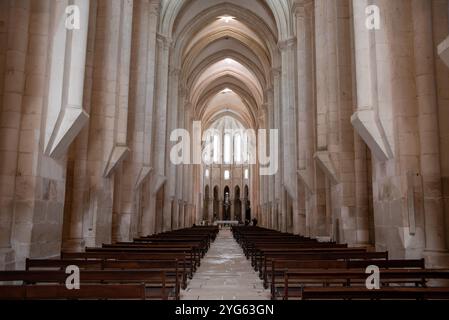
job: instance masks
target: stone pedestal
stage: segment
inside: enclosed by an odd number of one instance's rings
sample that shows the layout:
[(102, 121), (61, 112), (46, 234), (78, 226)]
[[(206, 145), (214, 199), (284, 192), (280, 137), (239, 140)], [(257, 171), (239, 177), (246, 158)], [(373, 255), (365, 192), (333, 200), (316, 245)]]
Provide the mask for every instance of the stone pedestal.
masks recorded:
[(62, 251), (69, 252), (77, 252), (84, 251), (85, 247), (86, 247), (86, 243), (84, 239), (72, 239), (64, 241)]

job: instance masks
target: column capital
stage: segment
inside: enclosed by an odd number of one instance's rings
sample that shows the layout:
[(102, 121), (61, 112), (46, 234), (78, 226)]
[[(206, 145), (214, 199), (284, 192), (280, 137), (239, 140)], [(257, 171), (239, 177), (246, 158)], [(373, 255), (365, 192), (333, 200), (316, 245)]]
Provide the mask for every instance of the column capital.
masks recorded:
[(182, 98), (185, 99), (188, 91), (185, 85), (186, 84), (181, 83), (179, 87), (179, 93)]
[(263, 120), (264, 119), (267, 112), (267, 104), (262, 104), (260, 109), (258, 111), (258, 118), (259, 120)]
[(291, 37), (287, 39), (285, 39), (283, 40), (278, 42), (278, 46), (281, 51), (284, 51), (293, 48), (295, 44), (296, 46), (297, 38), (295, 37)]
[(188, 111), (186, 110), (191, 110), (193, 106), (193, 104), (189, 101), (187, 101), (184, 106), (185, 106), (185, 110)]
[(170, 66), (169, 67), (169, 74), (170, 76), (179, 77), (181, 73), (181, 69), (176, 67)]
[[(273, 77), (277, 77), (281, 76), (282, 70), (279, 66), (278, 68), (272, 68), (271, 71)], [(273, 87), (271, 87), (271, 90), (273, 90)]]
[(294, 15), (297, 17), (301, 17), (304, 16), (304, 4), (302, 0), (299, 0), (295, 2), (292, 7)]
[(312, 4), (313, 6), (314, 0), (296, 0), (292, 7), (293, 9), (293, 11), (296, 17), (305, 17), (308, 13), (309, 15), (310, 11), (309, 9)]
[(171, 48), (173, 44), (173, 40), (170, 38), (166, 36), (159, 33), (157, 33), (156, 39), (157, 37), (157, 42), (161, 45), (163, 49), (167, 49), (166, 50)]

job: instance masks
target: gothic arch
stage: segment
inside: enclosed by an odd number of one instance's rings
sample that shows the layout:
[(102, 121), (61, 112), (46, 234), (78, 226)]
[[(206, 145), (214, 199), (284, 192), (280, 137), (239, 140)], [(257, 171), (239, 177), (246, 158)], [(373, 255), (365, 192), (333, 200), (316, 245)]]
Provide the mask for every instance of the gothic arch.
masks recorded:
[[(276, 32), (278, 39), (284, 39), (292, 36), (293, 23), (292, 22), (291, 5), (290, 0), (264, 0), (273, 15), (275, 20), (277, 29)], [(173, 30), (176, 19), (181, 10), (189, 5), (192, 1), (178, 0), (162, 0), (161, 11), (161, 18), (159, 28), (159, 33), (170, 38), (173, 34)]]

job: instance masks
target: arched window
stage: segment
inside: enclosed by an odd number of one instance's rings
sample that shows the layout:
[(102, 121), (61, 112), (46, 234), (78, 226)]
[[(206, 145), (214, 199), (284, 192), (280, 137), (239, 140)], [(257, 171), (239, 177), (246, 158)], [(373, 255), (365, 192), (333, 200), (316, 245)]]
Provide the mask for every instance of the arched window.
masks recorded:
[(230, 178), (230, 171), (229, 170), (225, 170), (224, 173), (224, 178), (225, 180), (229, 180)]
[(247, 180), (249, 179), (249, 170), (247, 169), (245, 169), (244, 174), (244, 179)]
[(230, 134), (225, 134), (224, 137), (224, 163), (226, 164), (230, 164), (231, 162), (231, 143), (232, 143)]
[(214, 134), (213, 139), (213, 160), (215, 163), (219, 163), (220, 157), (220, 138), (218, 134)]
[(234, 160), (237, 164), (242, 162), (242, 139), (240, 134), (238, 132), (234, 137)]
[(205, 177), (208, 178), (209, 176), (209, 169), (206, 169), (205, 172)]
[(250, 152), (249, 137), (247, 133), (246, 132), (243, 136), (242, 140), (243, 142), (243, 161), (244, 163), (248, 163), (250, 158), (249, 155)]

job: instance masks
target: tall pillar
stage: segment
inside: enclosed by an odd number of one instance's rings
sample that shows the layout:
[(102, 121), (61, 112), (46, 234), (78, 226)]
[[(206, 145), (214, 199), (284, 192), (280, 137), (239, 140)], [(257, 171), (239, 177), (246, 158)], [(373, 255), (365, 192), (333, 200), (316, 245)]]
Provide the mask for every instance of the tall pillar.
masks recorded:
[(438, 119), (438, 104), (437, 106), (434, 54), (434, 48), (432, 24), (432, 1), (413, 0), (412, 5), (414, 41), (416, 85), (418, 103), (419, 125), (419, 135), (421, 150), (421, 171), (423, 187), (425, 235), (425, 248), (424, 255), (428, 264), (434, 267), (447, 265), (449, 258), (446, 245), (446, 238), (445, 221), (442, 198), (442, 192), (440, 158)]
[[(156, 216), (156, 198), (159, 191), (166, 183), (166, 178), (165, 164), (166, 160), (167, 124), (168, 83), (169, 79), (169, 54), (172, 41), (163, 35), (157, 34), (157, 68), (156, 93), (155, 95), (156, 101), (155, 105), (154, 130), (153, 160), (152, 189), (150, 201), (150, 216), (153, 220)], [(171, 226), (171, 219), (167, 216), (163, 215), (162, 230), (158, 230), (159, 226), (153, 232), (169, 230)]]
[[(23, 268), (26, 257), (34, 258), (41, 257), (55, 257), (60, 253), (62, 232), (67, 163), (65, 158), (56, 160), (44, 153), (42, 149), (45, 143), (45, 135), (48, 129), (53, 126), (49, 120), (48, 108), (48, 87), (49, 75), (46, 71), (58, 56), (55, 52), (50, 50), (56, 33), (68, 31), (62, 31), (58, 22), (53, 19), (52, 14), (63, 13), (62, 3), (30, 1), (30, 11), (27, 44), (23, 43), (18, 39), (13, 39), (11, 43), (17, 42), (28, 46), (25, 61), (28, 61), (24, 70), (24, 87), (20, 89), (20, 78), (10, 80), (6, 85), (16, 93), (14, 102), (18, 102), (17, 95), (23, 92), (21, 103), (20, 131), (18, 145), (17, 169), (14, 188), (14, 202), (11, 244), (15, 251), (17, 268)], [(63, 71), (70, 70), (65, 81), (82, 86), (83, 78), (79, 78), (78, 67), (68, 62)], [(55, 94), (63, 92), (73, 94), (62, 102), (61, 108), (67, 108), (67, 101), (77, 103), (76, 107), (80, 107), (82, 98), (77, 94), (81, 91), (74, 88), (65, 92), (66, 86)], [(66, 47), (75, 55), (73, 62), (78, 59), (75, 53), (77, 48)], [(20, 65), (24, 57), (19, 54), (16, 62)], [(10, 104), (11, 111), (15, 112), (15, 104)], [(23, 5), (27, 8), (27, 2), (18, 2)], [(16, 142), (15, 137), (11, 137), (11, 143)], [(56, 23), (49, 26), (48, 21), (53, 21)], [(22, 17), (28, 13), (21, 12)], [(4, 105), (2, 110), (7, 110)]]
[(302, 185), (301, 189), (298, 185), (299, 192), (302, 196), (298, 199), (299, 205), (297, 222), (295, 224), (296, 232), (305, 236), (306, 232), (307, 217), (308, 213), (305, 194), (313, 185), (314, 162), (312, 157), (314, 152), (314, 126), (313, 128), (314, 121), (313, 117), (314, 109), (314, 91), (313, 84), (314, 76), (313, 67), (314, 63), (313, 46), (313, 1), (305, 1), (295, 7), (297, 42), (298, 93), (298, 177)]
[(6, 6), (8, 19), (5, 27), (7, 31), (6, 36), (7, 46), (5, 42), (5, 70), (9, 70), (5, 74), (3, 81), (4, 87), (0, 88), (3, 92), (2, 97), (2, 107), (0, 117), (1, 121), (0, 128), (0, 237), (0, 270), (13, 267), (14, 259), (14, 253), (11, 246), (11, 242), (14, 201), (14, 193), (16, 181), (17, 163), (19, 147), (20, 124), (22, 115), (22, 107), (26, 76), (25, 77), (29, 34), (28, 33), (30, 22), (30, 1), (12, 1), (1, 3), (2, 7)]
[[(176, 225), (176, 221), (172, 222), (171, 220), (173, 216), (171, 212), (172, 208), (170, 204), (170, 199), (176, 197), (176, 176), (177, 170), (176, 165), (171, 162), (170, 155), (171, 148), (178, 142), (167, 141), (165, 152), (166, 156), (166, 168), (165, 168), (167, 177), (165, 193), (164, 218), (164, 231), (169, 231), (172, 225)], [(172, 68), (169, 73), (169, 81), (170, 85), (168, 89), (168, 112), (166, 113), (167, 117), (167, 127), (166, 136), (170, 137), (172, 131), (178, 128), (178, 108), (180, 91), (179, 90), (179, 79), (181, 71), (175, 68)]]
[[(279, 130), (280, 141), (283, 141), (283, 133), (281, 129), (281, 93), (280, 89), (281, 83), (281, 71), (279, 68), (275, 68), (272, 70), (273, 82), (273, 104), (274, 108), (273, 115), (273, 121), (274, 125), (273, 129)], [(282, 189), (281, 185), (282, 179), (283, 165), (283, 161), (280, 161), (279, 169), (276, 173), (274, 179), (274, 190), (273, 195), (275, 198), (275, 209), (274, 213), (275, 221), (275, 230), (281, 230), (281, 226), (279, 225), (279, 221), (281, 221), (281, 216), (282, 214), (279, 209), (279, 205), (281, 197)], [(282, 156), (283, 152), (284, 144), (280, 142), (279, 151), (279, 155)]]
[[(89, 133), (89, 126), (85, 126), (80, 133), (74, 142), (72, 147), (74, 151), (74, 163), (72, 189), (72, 197), (70, 200), (70, 206), (65, 208), (69, 216), (68, 237), (63, 239), (63, 246), (64, 250), (73, 250), (78, 251), (84, 248), (85, 244), (83, 235), (84, 215), (86, 211), (86, 203), (85, 198), (88, 193), (89, 188), (87, 166), (87, 157)], [(91, 109), (92, 86), (93, 80), (94, 56), (95, 46), (97, 1), (90, 1), (89, 18), (89, 25), (87, 39), (87, 49), (85, 68), (86, 66), (85, 79), (83, 91), (83, 109), (90, 115)]]
[[(143, 137), (141, 145), (142, 153), (141, 159), (142, 163), (138, 179), (135, 186), (143, 188), (143, 183), (149, 178), (151, 170), (153, 151), (153, 140), (154, 114), (156, 101), (155, 96), (156, 70), (157, 68), (157, 28), (159, 17), (159, 1), (149, 1), (148, 8), (148, 21), (146, 46), (145, 65), (146, 78), (145, 83), (144, 121), (143, 128)], [(152, 234), (155, 228), (154, 223), (154, 213), (151, 209), (152, 205), (146, 203), (142, 212), (141, 229), (143, 234), (148, 235)], [(151, 197), (145, 197), (149, 201), (155, 200)]]
[[(296, 77), (295, 73), (296, 67), (296, 60), (295, 56), (296, 44), (296, 38), (283, 39), (279, 44), (281, 52), (281, 60), (282, 64), (281, 79), (281, 117), (282, 139), (283, 150), (282, 154), (283, 162), (283, 174), (282, 178), (283, 184), (283, 188), (288, 195), (292, 199), (293, 217), (297, 214), (297, 147), (296, 122), (297, 118), (296, 109), (296, 89), (295, 85), (296, 81)], [(287, 216), (288, 212), (287, 203), (287, 197), (284, 195), (282, 206), (283, 216), (281, 230), (287, 231)]]
[(83, 235), (87, 246), (94, 246), (111, 241), (112, 214), (114, 199), (114, 182), (115, 170), (121, 166), (129, 151), (127, 144), (129, 87), (132, 25), (133, 13), (133, 1), (118, 1), (112, 2), (103, 1), (98, 2), (95, 46), (96, 44), (94, 63), (92, 95), (92, 105), (87, 156), (89, 179), (89, 187)]

